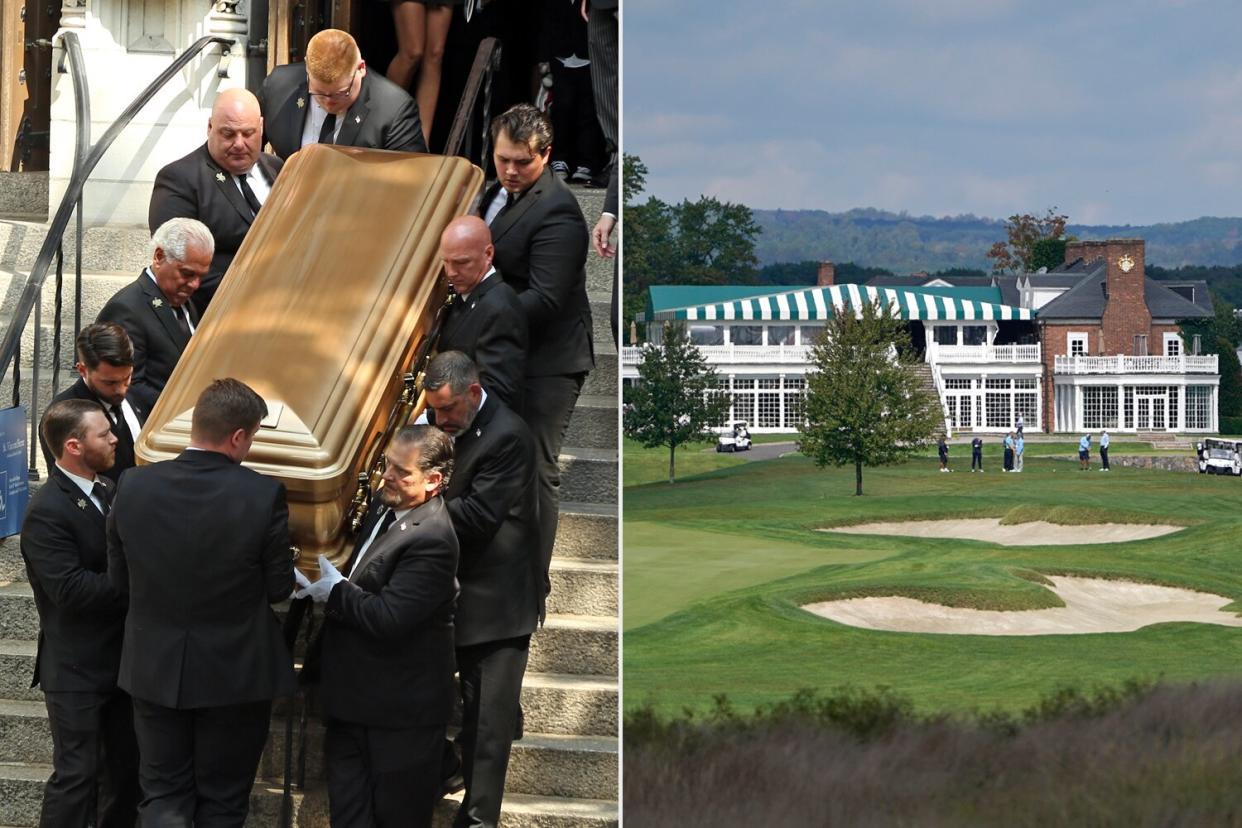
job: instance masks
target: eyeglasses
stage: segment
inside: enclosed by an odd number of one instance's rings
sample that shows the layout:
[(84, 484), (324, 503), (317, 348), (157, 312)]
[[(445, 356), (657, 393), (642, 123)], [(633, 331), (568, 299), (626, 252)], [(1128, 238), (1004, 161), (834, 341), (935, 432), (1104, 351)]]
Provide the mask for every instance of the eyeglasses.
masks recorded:
[(328, 93), (321, 93), (309, 92), (310, 96), (325, 101), (334, 101), (346, 99), (351, 93), (354, 80), (357, 74), (356, 68), (347, 86), (339, 91)]

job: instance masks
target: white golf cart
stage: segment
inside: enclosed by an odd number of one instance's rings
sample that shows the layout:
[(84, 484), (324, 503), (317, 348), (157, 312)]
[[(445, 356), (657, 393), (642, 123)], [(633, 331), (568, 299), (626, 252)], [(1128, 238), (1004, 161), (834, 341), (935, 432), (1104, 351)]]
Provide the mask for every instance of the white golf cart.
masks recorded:
[(1242, 476), (1242, 441), (1228, 440), (1216, 438), (1208, 438), (1196, 444), (1198, 467), (1199, 473), (1222, 474), (1229, 474), (1235, 476)]
[(752, 444), (751, 438), (745, 421), (738, 420), (727, 423), (720, 431), (716, 447), (716, 452), (733, 452), (749, 450)]

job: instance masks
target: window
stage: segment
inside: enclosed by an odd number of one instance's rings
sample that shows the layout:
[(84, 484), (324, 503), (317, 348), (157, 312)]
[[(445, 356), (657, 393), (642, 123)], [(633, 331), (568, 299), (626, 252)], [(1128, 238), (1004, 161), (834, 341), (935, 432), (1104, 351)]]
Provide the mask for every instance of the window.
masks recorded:
[(987, 342), (987, 326), (969, 325), (962, 328), (963, 334), (963, 344), (968, 345), (985, 345)]
[(1116, 386), (1088, 386), (1081, 389), (1083, 396), (1083, 428), (1090, 429), (1118, 428), (1118, 395)]
[(1180, 356), (1182, 352), (1182, 341), (1178, 334), (1172, 333), (1166, 333), (1163, 335), (1164, 353), (1165, 356), (1174, 357)]
[(1207, 430), (1210, 426), (1210, 407), (1212, 392), (1212, 386), (1188, 386), (1186, 392), (1185, 428), (1190, 429), (1200, 429)]
[(950, 379), (946, 378), (945, 381), (946, 390), (970, 390), (972, 386), (972, 380), (970, 379), (954, 378)]
[(716, 325), (692, 325), (690, 328), (690, 339), (692, 344), (703, 346), (718, 346), (724, 344), (723, 335), (723, 327)]
[(785, 420), (784, 427), (792, 430), (803, 424), (805, 392), (805, 378), (798, 377), (796, 378), (786, 378), (784, 382), (787, 390), (785, 397)]
[(936, 325), (934, 329), (936, 343), (940, 345), (957, 345), (958, 330), (957, 326)]
[(758, 345), (762, 344), (762, 326), (756, 325), (732, 325), (729, 332), (730, 338), (730, 343), (734, 345)]
[(794, 345), (795, 335), (794, 330), (794, 326), (774, 325), (770, 325), (766, 327), (768, 345)]
[(1148, 335), (1138, 334), (1133, 336), (1133, 356), (1148, 356)]
[(1071, 357), (1087, 355), (1088, 337), (1086, 333), (1072, 332), (1068, 334), (1068, 353)]
[(801, 345), (815, 345), (818, 339), (824, 330), (824, 326), (820, 325), (802, 325), (800, 329)]

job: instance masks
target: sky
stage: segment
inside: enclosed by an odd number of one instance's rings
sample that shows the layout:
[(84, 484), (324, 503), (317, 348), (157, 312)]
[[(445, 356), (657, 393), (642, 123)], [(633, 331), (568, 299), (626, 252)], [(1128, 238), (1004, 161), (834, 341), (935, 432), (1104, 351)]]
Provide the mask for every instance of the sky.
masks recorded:
[(820, 0), (770, 0), (766, 2), (626, 0), (623, 6), (623, 147), (649, 167), (647, 194), (670, 202), (707, 195), (757, 208), (844, 210), (866, 207), (936, 216), (969, 214), (997, 218), (1055, 207), (1076, 224), (1146, 224), (1242, 214), (1242, 9), (1239, 0)]

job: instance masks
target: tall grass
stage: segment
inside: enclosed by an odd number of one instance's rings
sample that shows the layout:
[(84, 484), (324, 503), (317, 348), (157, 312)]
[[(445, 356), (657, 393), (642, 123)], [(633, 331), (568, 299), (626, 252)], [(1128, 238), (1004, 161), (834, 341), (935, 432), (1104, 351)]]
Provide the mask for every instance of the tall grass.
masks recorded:
[(803, 691), (787, 701), (740, 714), (721, 696), (708, 714), (665, 718), (650, 708), (636, 709), (625, 720), (625, 822), (650, 828), (669, 826), (961, 826), (1000, 825), (1185, 826), (1242, 824), (1242, 684), (1219, 682), (1185, 686), (1130, 684), (1086, 690), (1063, 688), (1016, 714), (918, 716), (909, 701), (889, 691), (839, 690), (825, 696)]

